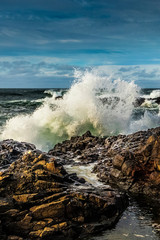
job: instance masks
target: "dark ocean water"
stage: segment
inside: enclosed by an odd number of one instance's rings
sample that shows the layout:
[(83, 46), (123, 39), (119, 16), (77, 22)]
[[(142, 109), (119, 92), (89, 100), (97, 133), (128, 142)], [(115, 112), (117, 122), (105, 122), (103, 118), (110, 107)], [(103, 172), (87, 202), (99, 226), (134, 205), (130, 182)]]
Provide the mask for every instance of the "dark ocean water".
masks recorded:
[[(47, 93), (47, 89), (0, 89), (0, 124), (1, 126), (9, 119), (18, 115), (23, 114), (30, 114), (43, 104), (43, 100), (47, 97), (51, 97), (51, 94)], [(54, 89), (53, 91), (57, 92), (62, 91), (59, 89)]]

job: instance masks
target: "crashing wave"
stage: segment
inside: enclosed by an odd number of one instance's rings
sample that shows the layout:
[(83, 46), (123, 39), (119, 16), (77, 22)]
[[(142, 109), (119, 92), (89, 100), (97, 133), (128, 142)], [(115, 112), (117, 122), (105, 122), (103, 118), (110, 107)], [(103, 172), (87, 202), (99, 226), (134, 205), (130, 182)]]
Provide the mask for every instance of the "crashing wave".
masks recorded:
[[(114, 80), (95, 70), (87, 70), (83, 72), (79, 71), (75, 71), (75, 80), (69, 90), (64, 94), (62, 99), (56, 100), (57, 95), (62, 96), (62, 92), (56, 92), (48, 89), (46, 93), (50, 93), (50, 96), (45, 98), (42, 105), (30, 115), (20, 115), (9, 120), (7, 122), (1, 135), (1, 139), (12, 138), (19, 141), (27, 141), (36, 144), (38, 148), (45, 150), (51, 147), (55, 144), (76, 135), (80, 135), (89, 130), (95, 135), (103, 136), (123, 133), (123, 134), (136, 131), (145, 128), (157, 126), (160, 122), (160, 116), (155, 120), (149, 115), (141, 116), (143, 117), (135, 122), (132, 117), (135, 99), (140, 96), (140, 88), (133, 82), (129, 82), (118, 79)], [(107, 104), (103, 102), (104, 97), (109, 100)]]

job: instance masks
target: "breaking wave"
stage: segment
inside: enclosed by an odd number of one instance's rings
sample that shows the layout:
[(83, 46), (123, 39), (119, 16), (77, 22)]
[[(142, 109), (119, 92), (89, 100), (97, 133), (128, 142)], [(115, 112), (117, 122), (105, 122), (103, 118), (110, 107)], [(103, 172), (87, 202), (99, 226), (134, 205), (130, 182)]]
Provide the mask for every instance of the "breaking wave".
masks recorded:
[[(160, 89), (157, 89), (155, 90), (149, 92), (151, 93), (147, 94), (142, 94), (142, 98), (143, 97), (147, 99), (153, 99), (160, 98)], [(149, 90), (150, 90), (150, 89), (149, 88)]]
[[(120, 133), (125, 134), (139, 130), (160, 125), (160, 117), (157, 113), (156, 117), (146, 112), (140, 119), (133, 119), (134, 103), (136, 98), (140, 96), (140, 89), (133, 81), (129, 82), (118, 79), (113, 81), (111, 77), (106, 76), (102, 73), (100, 73), (95, 70), (81, 72), (76, 70), (75, 73), (75, 80), (69, 90), (63, 94), (62, 92), (55, 93), (51, 90), (47, 90), (51, 97), (44, 97), (42, 106), (41, 106), (30, 115), (19, 115), (7, 121), (5, 126), (1, 135), (1, 139), (12, 138), (19, 141), (25, 141), (34, 143), (39, 148), (43, 150), (47, 150), (57, 143), (76, 135), (80, 135), (89, 130), (95, 135), (102, 136), (119, 134)], [(57, 99), (57, 95), (62, 97)]]

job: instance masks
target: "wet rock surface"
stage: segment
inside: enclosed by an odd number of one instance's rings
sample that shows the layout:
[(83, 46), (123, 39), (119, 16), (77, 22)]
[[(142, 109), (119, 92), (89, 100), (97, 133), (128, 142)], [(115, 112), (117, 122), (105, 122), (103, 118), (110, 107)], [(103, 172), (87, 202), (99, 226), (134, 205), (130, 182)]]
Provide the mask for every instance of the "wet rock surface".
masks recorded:
[(36, 148), (34, 144), (32, 144), (24, 142), (18, 142), (11, 139), (9, 139), (0, 142), (0, 169), (6, 167), (20, 157), (25, 151), (37, 149)]
[[(70, 141), (65, 141), (61, 144), (56, 145), (54, 149), (49, 152), (51, 154), (57, 154), (56, 158), (64, 164), (68, 163), (67, 159), (74, 159), (73, 164), (88, 164), (91, 162), (96, 162), (93, 170), (97, 175), (101, 181), (103, 181), (108, 184), (114, 185), (126, 191), (139, 194), (146, 194), (144, 195), (150, 197), (153, 199), (158, 200), (160, 196), (160, 131), (160, 127), (154, 129), (150, 129), (146, 131), (141, 131), (127, 136), (123, 135), (114, 136), (106, 138), (98, 138), (93, 136), (88, 132), (80, 137), (72, 137)], [(61, 160), (66, 158), (66, 161)], [(74, 161), (78, 159), (78, 162)]]
[(135, 107), (137, 107), (141, 106), (141, 103), (142, 105), (145, 101), (145, 98), (140, 97), (136, 99), (134, 103), (133, 103)]
[(57, 160), (63, 164), (72, 164), (74, 165), (78, 163), (75, 162), (75, 158), (77, 158), (80, 160), (78, 164), (78, 165), (81, 164), (83, 165), (95, 162), (97, 162), (99, 158), (101, 150), (104, 146), (105, 142), (105, 138), (101, 138), (93, 136), (91, 134), (88, 130), (86, 133), (81, 136), (72, 137), (70, 140), (66, 140), (62, 143), (58, 143), (53, 149), (49, 151), (49, 154), (55, 156)]
[(106, 182), (112, 183), (117, 185), (121, 188), (137, 194), (141, 193), (153, 199), (158, 200), (160, 195), (159, 196), (160, 170), (159, 166), (160, 156), (160, 128), (152, 129), (151, 130), (138, 132), (127, 136), (118, 136), (114, 143), (111, 138), (106, 139), (105, 146), (107, 149), (106, 159), (105, 163), (100, 162), (95, 166), (94, 170), (98, 175), (102, 179)]
[(112, 226), (119, 218), (121, 214), (128, 204), (128, 201), (125, 194), (120, 194), (116, 191), (110, 188), (97, 188), (88, 183), (83, 179), (78, 178), (76, 174), (68, 174), (60, 162), (59, 162), (53, 157), (36, 149), (23, 152), (13, 163), (5, 170), (0, 172), (0, 239), (14, 240), (31, 239), (83, 239), (84, 236), (95, 233)]
[[(84, 135), (75, 137), (58, 144), (47, 154), (35, 149), (34, 145), (15, 142), (11, 140), (2, 141), (1, 145), (0, 154), (7, 151), (12, 154), (7, 155), (11, 166), (0, 172), (0, 239), (65, 239), (82, 239), (86, 236), (103, 230), (113, 225), (119, 218), (128, 203), (125, 193), (118, 193), (122, 191), (141, 196), (149, 197), (149, 199), (159, 201), (160, 195), (160, 127), (146, 131), (141, 131), (127, 136), (123, 135), (101, 138), (95, 137), (88, 131)], [(83, 178), (79, 178), (76, 173), (67, 173), (65, 169), (68, 165), (73, 167), (78, 166), (93, 166), (92, 170), (98, 177), (102, 181), (108, 185), (96, 187), (90, 184)], [(18, 146), (23, 148), (19, 150), (17, 155), (11, 152)]]
[(137, 98), (133, 104), (135, 107), (139, 107), (146, 102), (144, 101), (146, 100), (151, 101), (155, 103), (160, 104), (160, 97), (152, 98), (146, 98), (141, 97)]

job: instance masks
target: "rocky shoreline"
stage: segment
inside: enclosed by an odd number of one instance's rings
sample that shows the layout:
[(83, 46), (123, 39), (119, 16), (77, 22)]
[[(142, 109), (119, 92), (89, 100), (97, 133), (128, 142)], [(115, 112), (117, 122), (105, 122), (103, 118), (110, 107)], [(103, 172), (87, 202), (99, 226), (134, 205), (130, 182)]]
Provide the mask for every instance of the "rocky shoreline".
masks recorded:
[[(84, 135), (75, 137), (58, 144), (51, 150), (47, 154), (38, 150), (33, 144), (25, 143), (21, 143), (11, 140), (5, 140), (0, 143), (0, 164), (1, 168), (0, 177), (0, 239), (17, 240), (26, 239), (84, 239), (84, 237), (97, 233), (105, 229), (112, 227), (118, 220), (128, 204), (127, 193), (139, 194), (159, 203), (160, 187), (160, 127), (146, 131), (141, 131), (127, 136), (121, 135), (103, 138), (92, 136), (90, 132), (86, 132)], [(100, 188), (89, 183), (83, 178), (78, 177), (76, 173), (69, 173), (65, 170), (67, 165), (74, 166), (86, 166), (94, 163), (93, 171), (104, 184)]]
[[(85, 236), (95, 233), (112, 226), (118, 219), (128, 203), (127, 198), (125, 194), (120, 194), (112, 189), (104, 188), (99, 189), (89, 184), (83, 178), (78, 178), (76, 174), (68, 174), (65, 170), (61, 163), (59, 163), (51, 156), (35, 149), (33, 151), (33, 146), (25, 143), (19, 143), (9, 140), (1, 142), (3, 151), (5, 155), (8, 147), (12, 155), (17, 154), (17, 159), (13, 163), (11, 158), (11, 165), (5, 171), (1, 171), (0, 176), (0, 216), (1, 220), (0, 239), (50, 239), (54, 236), (54, 239), (81, 239)], [(23, 155), (21, 148), (23, 144)]]
[[(105, 183), (117, 187), (122, 190), (144, 195), (150, 197), (154, 200), (159, 201), (160, 193), (159, 188), (160, 190), (160, 127), (152, 129), (145, 131), (140, 131), (134, 134), (113, 136), (106, 138), (100, 138), (92, 136), (89, 132), (79, 137), (72, 137), (70, 141), (66, 140), (61, 144), (57, 144), (53, 149), (49, 151), (49, 154), (55, 156), (57, 160), (64, 164), (68, 164), (69, 160), (73, 164), (79, 164), (81, 165), (93, 162), (95, 163), (93, 171), (97, 174), (98, 178)], [(72, 160), (76, 158), (80, 159), (78, 163)]]

